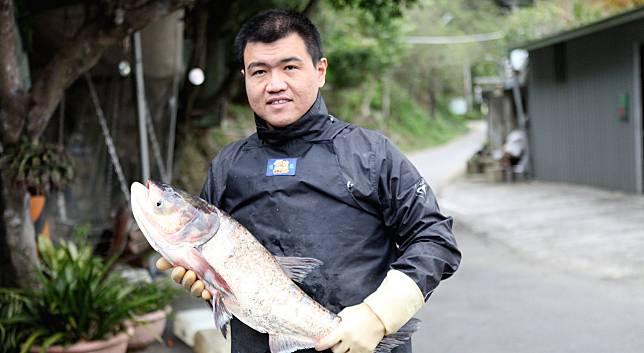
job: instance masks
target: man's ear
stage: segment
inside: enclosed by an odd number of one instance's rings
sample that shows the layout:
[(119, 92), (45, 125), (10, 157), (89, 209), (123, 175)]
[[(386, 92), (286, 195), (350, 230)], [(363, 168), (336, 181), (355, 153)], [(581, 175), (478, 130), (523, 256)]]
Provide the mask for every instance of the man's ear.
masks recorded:
[(242, 78), (245, 74), (245, 70), (243, 69), (241, 69), (240, 72), (242, 76)]
[(318, 75), (318, 87), (323, 87), (325, 83), (326, 77), (326, 73), (328, 65), (328, 63), (327, 58), (323, 57), (318, 61), (316, 69), (317, 69)]

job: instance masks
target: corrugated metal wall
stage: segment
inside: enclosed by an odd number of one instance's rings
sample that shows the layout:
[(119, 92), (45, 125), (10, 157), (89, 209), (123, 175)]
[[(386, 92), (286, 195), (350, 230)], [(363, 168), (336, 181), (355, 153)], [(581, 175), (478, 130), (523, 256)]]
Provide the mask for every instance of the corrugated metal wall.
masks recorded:
[[(634, 106), (639, 100), (633, 94), (635, 76), (634, 67), (634, 43), (644, 40), (644, 22), (623, 26), (566, 42), (563, 50), (565, 54), (564, 81), (555, 78), (555, 64), (556, 50), (554, 46), (537, 49), (530, 52), (529, 100), (530, 136), (533, 170), (536, 178), (540, 180), (586, 184), (637, 193), (639, 181), (636, 170), (636, 128), (637, 110)], [(630, 97), (629, 119), (625, 121), (618, 118), (619, 95), (625, 93)]]

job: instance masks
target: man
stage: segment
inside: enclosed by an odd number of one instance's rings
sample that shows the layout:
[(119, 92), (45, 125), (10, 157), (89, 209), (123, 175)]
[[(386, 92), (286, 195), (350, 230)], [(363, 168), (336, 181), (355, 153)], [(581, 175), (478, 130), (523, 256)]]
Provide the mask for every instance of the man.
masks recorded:
[[(257, 133), (224, 148), (213, 160), (201, 194), (202, 198), (226, 211), (246, 227), (273, 255), (313, 257), (323, 261), (324, 265), (309, 275), (301, 286), (305, 292), (343, 319), (338, 328), (318, 343), (316, 350), (331, 350), (335, 353), (372, 352), (383, 336), (397, 331), (417, 312), (441, 280), (450, 276), (458, 267), (460, 256), (451, 230), (452, 220), (440, 213), (432, 191), (410, 162), (384, 137), (378, 133), (348, 124), (329, 115), (319, 90), (325, 83), (327, 59), (323, 57), (318, 30), (306, 17), (293, 11), (272, 10), (255, 16), (243, 25), (235, 41), (250, 106), (255, 113)], [(231, 323), (232, 353), (269, 353), (268, 338), (234, 319)], [(210, 297), (193, 273), (182, 268), (175, 268), (171, 277), (205, 299)], [(407, 342), (393, 352), (411, 352), (411, 343)], [(158, 262), (159, 269), (171, 268), (165, 260)]]

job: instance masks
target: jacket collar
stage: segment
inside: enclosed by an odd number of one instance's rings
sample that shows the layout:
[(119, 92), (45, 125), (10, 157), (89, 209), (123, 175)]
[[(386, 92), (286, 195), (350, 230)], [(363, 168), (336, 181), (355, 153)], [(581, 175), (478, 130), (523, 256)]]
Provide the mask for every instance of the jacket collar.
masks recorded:
[(318, 91), (318, 96), (311, 107), (302, 117), (292, 124), (282, 128), (277, 128), (269, 127), (267, 123), (255, 114), (255, 120), (258, 138), (264, 143), (273, 144), (282, 144), (300, 138), (307, 140), (312, 140), (319, 136), (323, 133), (330, 121), (327, 109), (321, 94)]

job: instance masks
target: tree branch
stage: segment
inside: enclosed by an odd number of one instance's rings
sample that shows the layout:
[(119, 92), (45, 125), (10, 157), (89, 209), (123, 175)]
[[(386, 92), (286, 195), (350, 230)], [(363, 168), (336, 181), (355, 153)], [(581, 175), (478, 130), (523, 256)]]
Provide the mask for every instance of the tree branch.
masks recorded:
[(106, 50), (128, 35), (165, 16), (179, 9), (192, 4), (194, 0), (151, 0), (124, 13), (122, 23), (116, 23), (115, 17), (106, 18), (102, 20), (94, 21), (81, 30), (78, 35), (70, 40), (59, 50), (34, 82), (30, 95), (29, 109), (27, 119), (27, 130), (32, 139), (40, 136), (46, 127), (51, 116), (66, 89), (81, 75), (93, 67), (98, 61)]

